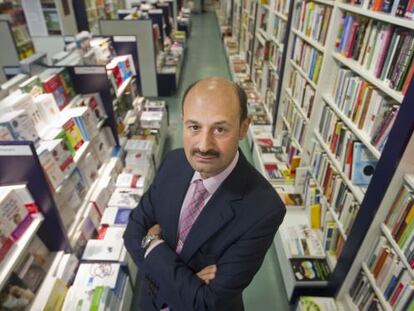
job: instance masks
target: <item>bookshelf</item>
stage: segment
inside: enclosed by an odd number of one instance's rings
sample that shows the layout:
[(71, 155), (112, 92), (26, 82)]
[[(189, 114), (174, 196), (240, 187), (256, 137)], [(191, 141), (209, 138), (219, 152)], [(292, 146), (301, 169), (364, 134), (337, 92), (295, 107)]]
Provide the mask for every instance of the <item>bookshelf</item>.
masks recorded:
[(0, 289), (3, 288), (7, 280), (12, 272), (20, 262), (23, 258), (23, 254), (31, 241), (36, 234), (44, 219), (42, 215), (35, 215), (34, 219), (30, 225), (26, 230), (24, 234), (18, 241), (14, 243), (12, 247), (8, 252), (6, 256), (3, 260), (0, 265)]
[[(377, 101), (396, 113), (412, 95), (406, 90), (407, 97), (401, 92), (402, 78), (392, 78), (400, 81), (398, 87), (381, 78), (381, 72), (385, 70), (351, 56), (351, 51), (346, 52), (345, 43), (351, 42), (351, 38), (345, 39), (344, 34), (340, 35), (340, 31), (345, 31), (344, 21), (350, 13), (358, 15), (354, 20), (374, 20), (385, 24), (389, 23), (396, 27), (405, 27), (407, 32), (412, 35), (413, 25), (412, 21), (337, 1), (315, 0), (317, 1), (294, 1), (292, 13), (288, 16), (293, 25), (288, 31), (287, 56), (282, 76), (281, 97), (275, 120), (275, 138), (281, 137), (287, 133), (295, 143), (300, 145), (301, 155), (301, 168), (309, 167), (309, 178), (315, 181), (325, 213), (334, 222), (344, 241), (343, 249), (336, 258), (327, 253), (327, 260), (332, 270), (328, 283), (329, 292), (334, 293), (341, 287), (341, 281), (348, 272), (352, 259), (358, 252), (362, 239), (357, 237), (357, 232), (363, 236), (362, 228), (369, 226), (376, 206), (372, 206), (372, 201), (378, 201), (378, 189), (371, 185), (361, 185), (346, 169), (344, 160), (345, 150), (332, 143), (333, 125), (328, 124), (327, 115), (345, 135), (362, 146), (374, 161), (378, 161), (376, 170), (380, 172), (382, 167), (387, 166), (387, 173), (391, 174), (391, 167), (399, 161), (395, 158), (385, 160), (383, 154), (387, 152), (391, 153), (393, 149), (386, 140), (385, 134), (374, 134), (370, 124), (366, 125), (366, 117), (358, 108), (348, 106), (349, 102), (344, 100), (338, 87), (340, 81), (338, 77), (344, 71), (350, 77), (346, 83), (351, 83), (349, 79), (369, 87), (369, 94), (374, 94)], [(330, 199), (332, 193), (328, 186), (324, 186), (319, 181), (321, 177), (311, 170), (315, 147), (322, 156), (326, 164), (333, 169), (337, 180), (341, 181), (352, 196), (358, 208), (354, 220), (343, 225), (344, 216), (338, 214)], [(391, 175), (382, 176), (378, 173), (373, 175), (371, 182), (375, 179), (377, 186), (382, 177), (384, 188)], [(399, 121), (390, 119), (388, 128), (384, 125), (384, 131), (394, 131), (391, 125)], [(306, 286), (298, 286), (298, 292), (302, 294), (307, 292)], [(299, 137), (296, 130), (299, 125), (305, 129)], [(380, 47), (373, 46), (373, 50), (380, 58)], [(290, 298), (295, 299), (296, 290), (292, 290)], [(406, 120), (405, 126), (411, 127), (412, 122)], [(270, 36), (271, 42), (277, 42), (276, 37)], [(350, 295), (344, 301), (352, 302)], [(405, 140), (408, 136), (405, 130), (404, 135)], [(328, 184), (333, 181), (329, 178)], [(285, 15), (274, 15), (280, 17)]]

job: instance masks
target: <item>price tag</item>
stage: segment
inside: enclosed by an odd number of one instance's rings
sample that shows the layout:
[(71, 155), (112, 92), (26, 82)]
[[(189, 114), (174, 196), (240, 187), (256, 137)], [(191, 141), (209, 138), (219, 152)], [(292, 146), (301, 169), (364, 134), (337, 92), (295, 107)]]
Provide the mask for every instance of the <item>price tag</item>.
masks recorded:
[(74, 70), (76, 74), (80, 74), (84, 75), (91, 74), (106, 74), (106, 70), (105, 67), (101, 67), (97, 66), (95, 67), (75, 67)]
[(32, 151), (30, 147), (26, 145), (0, 145), (0, 156), (28, 156), (32, 155)]

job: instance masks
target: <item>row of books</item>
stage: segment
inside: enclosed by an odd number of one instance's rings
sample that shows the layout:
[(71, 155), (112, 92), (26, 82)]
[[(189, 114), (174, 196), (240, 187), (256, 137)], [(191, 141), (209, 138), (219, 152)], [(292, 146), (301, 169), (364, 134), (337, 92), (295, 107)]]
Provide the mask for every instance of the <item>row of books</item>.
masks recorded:
[(414, 16), (414, 5), (413, 1), (405, 0), (386, 1), (376, 0), (371, 0), (367, 2), (364, 0), (363, 1), (359, 0), (352, 0), (350, 1), (348, 0), (343, 2), (361, 6), (366, 7), (371, 10), (377, 12), (381, 12), (388, 13), (392, 16), (402, 17), (413, 20)]
[(350, 120), (370, 138), (372, 144), (381, 150), (385, 143), (389, 133), (393, 125), (400, 107), (395, 101), (390, 99), (383, 95), (380, 91), (348, 69), (344, 68), (340, 68), (335, 82), (332, 94), (334, 98), (334, 103)]
[(294, 137), (301, 147), (304, 146), (306, 134), (308, 130), (308, 126), (307, 122), (303, 117), (297, 110), (294, 104), (291, 99), (285, 97), (283, 100), (283, 116), (285, 121), (289, 129), (291, 137)]
[(286, 37), (286, 30), (287, 24), (285, 20), (280, 17), (276, 15), (274, 16), (272, 32), (273, 37), (277, 40), (277, 42), (283, 45)]
[(0, 306), (5, 310), (28, 310), (30, 305), (33, 301), (38, 290), (47, 274), (48, 264), (52, 255), (48, 249), (36, 234), (26, 248), (25, 254), (22, 254), (22, 260), (11, 273), (1, 290), (0, 294), (2, 298), (0, 301)]
[(278, 12), (286, 16), (288, 15), (290, 1), (288, 0), (277, 0), (273, 1), (273, 9)]
[(275, 43), (272, 41), (270, 41), (269, 44), (269, 62), (276, 68), (276, 72), (279, 76), (280, 75), (281, 65), (283, 53), (283, 50), (279, 48), (279, 46)]
[(25, 185), (15, 185), (11, 186), (1, 186), (0, 191), (0, 262), (5, 258), (7, 254), (13, 246), (23, 235), (32, 222), (34, 217), (39, 214), (39, 210), (30, 192)]
[(358, 141), (355, 137), (354, 133), (350, 131), (340, 118), (327, 106), (324, 105), (319, 125), (319, 132), (332, 153), (338, 160), (345, 175), (356, 185), (368, 185), (374, 173), (377, 161), (377, 160), (363, 143)]
[(283, 235), (289, 248), (290, 254), (290, 258), (312, 257), (313, 258), (325, 258), (325, 253), (320, 240), (316, 231), (306, 224), (299, 224), (294, 226), (290, 226), (284, 229)]
[(359, 210), (359, 205), (354, 196), (338, 173), (334, 165), (331, 163), (329, 158), (324, 151), (320, 149), (319, 145), (315, 142), (311, 155), (311, 174), (315, 177), (320, 189), (323, 191), (323, 195), (328, 203), (337, 214), (339, 220), (342, 224), (344, 231), (348, 234), (352, 227), (352, 225)]
[(294, 36), (293, 46), (292, 51), (291, 58), (305, 73), (308, 78), (314, 82), (317, 83), (319, 79), (319, 76), (323, 59), (323, 54), (297, 36)]
[(413, 34), (411, 30), (391, 25), (383, 22), (362, 17), (349, 13), (345, 13), (342, 18), (340, 29), (336, 41), (336, 50), (348, 58), (352, 58), (377, 78), (384, 81), (391, 88), (397, 91), (401, 91), (405, 94), (414, 71), (413, 60)]
[(314, 103), (315, 93), (314, 89), (298, 71), (292, 68), (290, 75), (288, 86), (288, 93), (296, 102), (302, 109), (307, 118), (309, 119), (311, 115)]
[(414, 244), (414, 200), (413, 189), (406, 184), (403, 184), (396, 195), (386, 219), (386, 224), (390, 230), (391, 234), (405, 256), (409, 264), (414, 268), (414, 250), (413, 252)]
[(407, 309), (401, 308), (408, 302), (412, 302), (414, 295), (414, 290), (413, 279), (411, 273), (398, 256), (394, 249), (389, 246), (387, 239), (382, 235), (376, 242), (367, 258), (367, 266), (371, 272), (375, 280), (376, 285), (380, 290), (384, 297), (394, 309), (405, 310)]
[(267, 32), (267, 28), (269, 15), (269, 11), (267, 7), (261, 6), (259, 6), (259, 12), (260, 16), (258, 16), (258, 27), (264, 31), (265, 32)]
[(379, 299), (373, 289), (369, 280), (364, 271), (361, 270), (358, 274), (354, 281), (352, 285), (349, 293), (352, 300), (359, 310), (376, 310), (380, 311), (385, 310), (381, 304)]
[(294, 19), (296, 29), (301, 32), (306, 36), (311, 38), (325, 46), (326, 38), (329, 26), (331, 16), (332, 12), (332, 7), (328, 5), (320, 4), (310, 1), (306, 2), (297, 3), (298, 6), (295, 11), (297, 14)]

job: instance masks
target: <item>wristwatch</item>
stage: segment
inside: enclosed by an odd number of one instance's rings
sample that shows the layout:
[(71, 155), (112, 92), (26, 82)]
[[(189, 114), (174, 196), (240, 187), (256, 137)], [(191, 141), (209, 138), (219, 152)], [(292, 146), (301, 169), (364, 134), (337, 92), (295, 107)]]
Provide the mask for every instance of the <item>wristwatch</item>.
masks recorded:
[(142, 239), (141, 246), (144, 250), (145, 249), (149, 246), (152, 241), (160, 239), (162, 237), (158, 234), (148, 234)]

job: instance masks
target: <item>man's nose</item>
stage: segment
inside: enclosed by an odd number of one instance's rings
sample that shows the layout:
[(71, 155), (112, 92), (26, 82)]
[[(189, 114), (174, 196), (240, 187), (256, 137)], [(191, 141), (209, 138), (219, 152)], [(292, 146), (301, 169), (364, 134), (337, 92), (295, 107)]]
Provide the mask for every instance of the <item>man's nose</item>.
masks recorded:
[(210, 132), (208, 131), (204, 131), (206, 132), (202, 132), (200, 137), (199, 146), (200, 151), (205, 152), (211, 149), (213, 149), (214, 144), (212, 136)]

